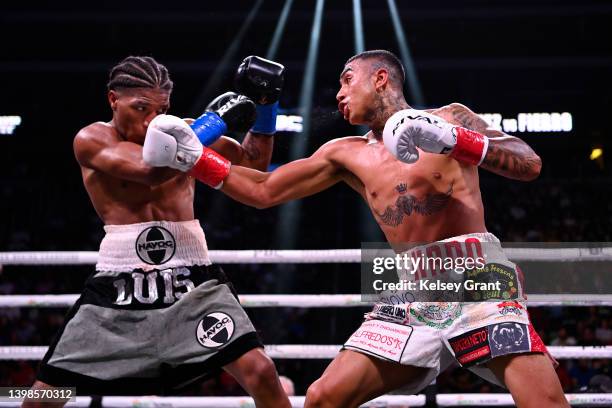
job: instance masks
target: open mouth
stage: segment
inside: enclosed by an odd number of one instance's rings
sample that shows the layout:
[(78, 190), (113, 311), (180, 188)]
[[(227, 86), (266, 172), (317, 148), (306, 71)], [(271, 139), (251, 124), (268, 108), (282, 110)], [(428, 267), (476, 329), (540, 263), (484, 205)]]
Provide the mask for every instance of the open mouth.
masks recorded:
[(348, 120), (349, 110), (348, 103), (341, 103), (338, 105), (338, 109), (339, 111), (343, 116), (345, 120)]

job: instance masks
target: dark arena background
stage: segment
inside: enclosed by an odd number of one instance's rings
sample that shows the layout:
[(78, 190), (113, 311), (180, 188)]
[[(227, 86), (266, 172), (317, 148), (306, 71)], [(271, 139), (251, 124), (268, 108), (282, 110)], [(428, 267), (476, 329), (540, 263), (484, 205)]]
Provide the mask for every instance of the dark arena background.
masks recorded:
[[(406, 99), (414, 108), (427, 109), (460, 101), (495, 126), (526, 141), (541, 157), (543, 165), (539, 178), (531, 182), (515, 181), (479, 170), (487, 228), (504, 242), (612, 242), (612, 120), (612, 2), (585, 0), (410, 1), (396, 0), (227, 0), (191, 2), (3, 2), (0, 6), (0, 85), (0, 387), (28, 387), (33, 383), (40, 358), (61, 327), (70, 303), (45, 303), (43, 295), (77, 295), (95, 263), (48, 260), (20, 262), (11, 257), (21, 251), (96, 251), (105, 232), (84, 188), (72, 145), (75, 134), (87, 124), (112, 118), (105, 92), (109, 69), (127, 55), (149, 55), (166, 65), (175, 84), (169, 114), (196, 118), (216, 95), (232, 89), (235, 69), (246, 55), (268, 57), (286, 66), (286, 80), (279, 104), (281, 114), (271, 168), (311, 154), (322, 144), (334, 138), (366, 132), (347, 123), (337, 111), (338, 78), (347, 59), (361, 50), (386, 49), (396, 53), (407, 67)], [(260, 254), (263, 258), (277, 250), (359, 249), (361, 243), (385, 240), (363, 199), (343, 183), (292, 204), (260, 210), (237, 203), (219, 192), (198, 183), (194, 208), (211, 250), (269, 250)], [(573, 406), (612, 406), (612, 332), (611, 294), (566, 303), (563, 297), (530, 309), (530, 317), (545, 344), (557, 351), (559, 379)], [(246, 309), (281, 374), (291, 379), (298, 397), (321, 375), (335, 351), (359, 326), (368, 307), (317, 307), (316, 302), (292, 306), (271, 301), (272, 306)], [(261, 263), (246, 261), (240, 263), (220, 262), (241, 295), (352, 295), (360, 293), (358, 263)], [(488, 406), (503, 401), (512, 406), (508, 392), (457, 366), (445, 371), (421, 395), (424, 399), (394, 404), (391, 400), (368, 406)], [(190, 384), (174, 394), (181, 397), (242, 396), (247, 395), (227, 373)], [(78, 402), (85, 406), (115, 406), (96, 397)], [(286, 349), (274, 345), (305, 345), (293, 356), (282, 355)], [(444, 405), (440, 395), (465, 394)], [(162, 406), (183, 406), (177, 399)], [(306, 345), (327, 345), (318, 351)]]

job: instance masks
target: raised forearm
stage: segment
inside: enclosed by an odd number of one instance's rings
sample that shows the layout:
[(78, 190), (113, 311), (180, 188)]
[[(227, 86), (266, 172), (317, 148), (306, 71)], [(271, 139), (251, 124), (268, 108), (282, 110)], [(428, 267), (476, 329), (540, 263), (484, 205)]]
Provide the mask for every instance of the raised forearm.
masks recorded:
[(273, 149), (274, 137), (272, 136), (248, 132), (241, 145), (242, 152), (240, 161), (236, 164), (258, 170), (263, 171), (267, 170), (271, 160)]
[[(524, 142), (517, 138), (510, 136), (503, 136), (489, 138), (489, 146), (484, 159), (480, 167), (497, 174), (512, 179), (524, 181), (529, 181), (533, 180), (539, 176), (542, 164), (540, 157)], [(487, 133), (498, 131), (487, 131), (483, 132), (488, 137)]]
[(508, 178), (525, 181), (529, 181), (537, 178), (540, 172), (542, 163), (540, 157), (524, 142), (520, 139), (506, 134), (499, 130), (489, 128), (488, 123), (479, 116), (463, 105), (455, 103), (450, 105), (450, 110), (455, 122), (468, 129), (473, 130), (489, 138), (488, 143), (488, 150), (480, 166), (485, 169), (492, 172)]

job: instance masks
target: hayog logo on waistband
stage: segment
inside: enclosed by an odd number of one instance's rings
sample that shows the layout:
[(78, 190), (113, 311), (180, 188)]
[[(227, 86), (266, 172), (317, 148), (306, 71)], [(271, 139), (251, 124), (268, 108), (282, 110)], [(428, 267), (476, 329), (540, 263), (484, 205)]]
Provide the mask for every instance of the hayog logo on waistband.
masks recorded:
[(167, 262), (173, 257), (176, 249), (176, 242), (174, 237), (167, 229), (157, 226), (153, 226), (142, 231), (139, 235), (136, 241), (136, 252), (139, 258), (144, 262), (151, 265), (159, 265)]

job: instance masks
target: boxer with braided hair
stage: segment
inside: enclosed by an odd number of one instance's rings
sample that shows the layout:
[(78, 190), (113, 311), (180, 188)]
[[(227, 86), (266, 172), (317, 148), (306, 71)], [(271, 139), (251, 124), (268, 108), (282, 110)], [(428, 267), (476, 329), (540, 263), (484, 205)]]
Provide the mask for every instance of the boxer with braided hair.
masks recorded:
[[(260, 133), (261, 127), (254, 126), (246, 135), (243, 144), (221, 135), (227, 130), (248, 130), (253, 123), (256, 107), (254, 102), (242, 95), (227, 93), (215, 99), (198, 119), (191, 122), (164, 114), (168, 111), (173, 84), (166, 68), (151, 57), (130, 56), (111, 69), (107, 95), (113, 118), (107, 122), (96, 122), (80, 130), (72, 142), (76, 158), (80, 166), (84, 185), (95, 209), (105, 225), (105, 236), (101, 243), (96, 271), (87, 281), (81, 296), (68, 315), (64, 326), (43, 359), (33, 389), (75, 386), (79, 395), (133, 395), (173, 393), (175, 389), (223, 369), (233, 376), (254, 399), (258, 407), (290, 407), (289, 401), (282, 388), (273, 362), (266, 354), (251, 322), (239, 303), (233, 287), (219, 267), (211, 264), (203, 230), (194, 216), (193, 206), (195, 187), (192, 175), (167, 167), (153, 167), (145, 163), (143, 146), (147, 132), (157, 132), (160, 126), (183, 126), (210, 149), (204, 161), (220, 153), (248, 167), (263, 170), (269, 165), (273, 143), (270, 132)], [(174, 151), (174, 158), (184, 165), (190, 158), (187, 152)], [(257, 68), (252, 66), (244, 73), (254, 78), (260, 78)], [(26, 400), (23, 406), (30, 408), (39, 406), (36, 401)], [(63, 403), (43, 403), (45, 407), (63, 406)], [(276, 73), (282, 75), (281, 64), (275, 64)], [(207, 178), (206, 172), (193, 176)], [(252, 91), (260, 88), (258, 84), (252, 84)]]
[(109, 81), (107, 85), (108, 90), (116, 90), (119, 88), (148, 88), (159, 89), (167, 92), (171, 92), (173, 88), (173, 82), (170, 80), (168, 71), (164, 65), (158, 63), (153, 57), (129, 56), (111, 69)]

